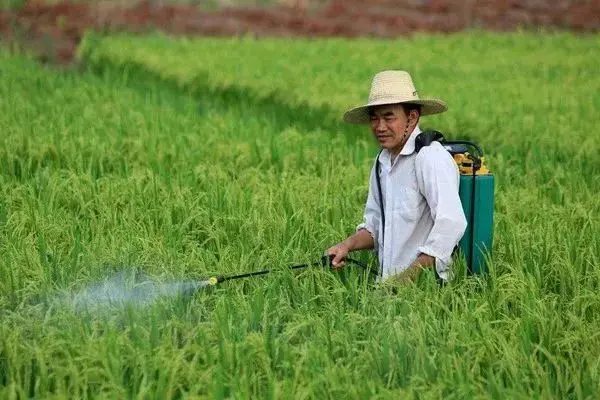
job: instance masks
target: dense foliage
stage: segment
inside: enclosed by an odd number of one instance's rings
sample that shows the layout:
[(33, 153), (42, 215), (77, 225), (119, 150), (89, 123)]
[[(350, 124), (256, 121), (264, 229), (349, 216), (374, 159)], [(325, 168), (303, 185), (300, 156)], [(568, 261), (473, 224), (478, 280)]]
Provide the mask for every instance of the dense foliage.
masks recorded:
[[(1, 398), (44, 397), (218, 397), (374, 398), (423, 397), (594, 398), (599, 388), (600, 258), (600, 137), (592, 131), (600, 113), (597, 36), (472, 33), (445, 37), (427, 36), (391, 41), (209, 39), (177, 40), (161, 36), (87, 37), (80, 53), (83, 72), (49, 70), (26, 57), (0, 52), (0, 390)], [(317, 259), (325, 249), (350, 233), (361, 220), (370, 167), (377, 147), (365, 129), (344, 126), (339, 119), (345, 109), (366, 99), (372, 74), (385, 67), (410, 70), (422, 95), (440, 96), (450, 104), (449, 113), (423, 119), (421, 125), (445, 131), (449, 137), (476, 139), (487, 152), (488, 163), (497, 178), (494, 254), (491, 273), (487, 278), (466, 277), (459, 262), (455, 282), (441, 290), (430, 277), (395, 291), (374, 287), (357, 269), (338, 273), (314, 269), (290, 273), (285, 265)], [(155, 280), (200, 279), (215, 274), (249, 271), (276, 265), (280, 272), (142, 306), (132, 304), (82, 313), (56, 299), (124, 270), (140, 270)], [(359, 255), (375, 266), (371, 253)]]

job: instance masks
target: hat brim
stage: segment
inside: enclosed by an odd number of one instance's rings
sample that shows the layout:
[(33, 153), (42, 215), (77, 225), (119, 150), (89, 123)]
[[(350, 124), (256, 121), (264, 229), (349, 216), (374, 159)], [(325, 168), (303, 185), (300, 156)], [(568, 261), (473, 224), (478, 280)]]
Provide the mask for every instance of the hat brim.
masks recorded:
[(368, 124), (370, 121), (369, 108), (374, 106), (396, 104), (414, 104), (421, 105), (421, 116), (433, 115), (445, 112), (448, 108), (444, 101), (436, 99), (421, 99), (419, 100), (414, 100), (401, 102), (377, 101), (358, 107), (351, 109), (344, 114), (343, 120), (348, 123), (355, 124)]

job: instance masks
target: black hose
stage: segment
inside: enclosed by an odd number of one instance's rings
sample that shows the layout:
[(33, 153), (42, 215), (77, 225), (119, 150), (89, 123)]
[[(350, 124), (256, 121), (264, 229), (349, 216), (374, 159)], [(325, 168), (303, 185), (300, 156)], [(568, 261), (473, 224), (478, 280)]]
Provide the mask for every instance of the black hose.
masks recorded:
[(469, 223), (470, 227), (471, 241), (469, 251), (469, 255), (468, 266), (469, 272), (473, 273), (474, 253), (475, 233), (476, 193), (476, 183), (477, 181), (476, 174), (478, 170), (481, 166), (481, 160), (477, 157), (472, 157), (472, 183), (471, 194), (470, 215), (470, 219)]
[[(385, 212), (383, 202), (383, 197), (382, 193), (380, 172), (381, 164), (379, 160), (380, 155), (383, 152), (383, 148), (377, 155), (376, 166), (376, 181), (378, 192), (379, 205), (380, 209), (381, 229), (379, 241), (384, 249), (380, 257), (380, 269), (379, 276), (383, 278), (383, 271), (384, 261), (383, 254), (385, 249), (384, 245), (385, 235)], [(379, 249), (377, 249), (377, 253), (379, 254)]]

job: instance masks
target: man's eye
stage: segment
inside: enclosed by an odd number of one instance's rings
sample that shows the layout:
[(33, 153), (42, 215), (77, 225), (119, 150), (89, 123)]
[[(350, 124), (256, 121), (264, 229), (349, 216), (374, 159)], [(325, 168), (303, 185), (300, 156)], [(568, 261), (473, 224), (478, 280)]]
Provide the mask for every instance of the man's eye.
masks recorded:
[(397, 118), (393, 117), (385, 117), (385, 121), (388, 122), (392, 122)]

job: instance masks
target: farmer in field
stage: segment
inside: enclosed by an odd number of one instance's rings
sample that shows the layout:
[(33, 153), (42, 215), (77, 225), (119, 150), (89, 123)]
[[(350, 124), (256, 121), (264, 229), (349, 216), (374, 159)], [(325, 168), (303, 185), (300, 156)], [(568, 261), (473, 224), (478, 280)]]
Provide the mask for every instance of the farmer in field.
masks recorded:
[(452, 260), (452, 252), (464, 233), (467, 224), (458, 193), (459, 181), (458, 169), (452, 157), (438, 141), (415, 151), (415, 140), (421, 132), (418, 124), (420, 117), (444, 112), (448, 109), (444, 102), (434, 99), (420, 99), (409, 74), (403, 71), (383, 71), (373, 78), (368, 104), (347, 111), (344, 116), (344, 122), (355, 124), (368, 124), (382, 149), (375, 162), (370, 175), (369, 190), (362, 223), (353, 235), (327, 250), (327, 254), (335, 256), (332, 262), (334, 268), (340, 268), (349, 252), (361, 249), (377, 249), (381, 280), (407, 282), (414, 281), (424, 268), (432, 268), (440, 279), (447, 281), (450, 276), (449, 266)]

